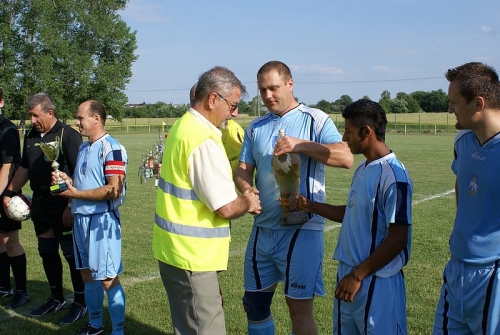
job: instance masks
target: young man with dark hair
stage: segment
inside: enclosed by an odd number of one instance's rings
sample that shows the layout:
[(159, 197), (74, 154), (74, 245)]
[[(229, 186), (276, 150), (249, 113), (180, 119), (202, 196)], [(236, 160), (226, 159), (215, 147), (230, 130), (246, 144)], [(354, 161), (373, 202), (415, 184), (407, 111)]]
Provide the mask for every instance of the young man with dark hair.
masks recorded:
[(304, 210), (318, 214), (328, 219), (342, 223), (333, 259), (339, 261), (335, 292), (333, 322), (334, 327), (333, 334), (407, 334), (406, 305), (406, 288), (402, 269), (410, 259), (412, 214), (411, 210), (413, 189), (412, 181), (407, 170), (385, 143), (385, 132), (387, 121), (385, 111), (378, 103), (365, 99), (361, 99), (347, 106), (341, 115), (345, 118), (345, 132), (343, 136), (353, 154), (362, 154), (367, 158), (359, 164), (353, 176), (347, 204), (338, 206), (310, 201), (303, 196), (299, 196), (301, 205)]

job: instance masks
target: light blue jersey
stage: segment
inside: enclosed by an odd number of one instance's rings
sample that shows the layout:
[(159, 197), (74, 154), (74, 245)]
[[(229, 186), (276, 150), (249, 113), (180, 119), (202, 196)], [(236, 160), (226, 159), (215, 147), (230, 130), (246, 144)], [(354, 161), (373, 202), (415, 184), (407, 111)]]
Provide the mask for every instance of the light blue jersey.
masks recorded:
[[(92, 144), (88, 141), (82, 144), (79, 149), (74, 174), (74, 184), (77, 189), (82, 190), (86, 190), (98, 188), (106, 185), (106, 176), (119, 175), (125, 175), (127, 163), (127, 156), (125, 148), (114, 138), (108, 134), (106, 134)], [(126, 187), (124, 186), (120, 197), (112, 200), (104, 201), (96, 201), (77, 199), (72, 199), (72, 210), (73, 214), (78, 214), (89, 215), (114, 211), (125, 202)]]
[[(254, 120), (246, 129), (244, 141), (239, 160), (257, 167), (255, 178), (255, 185), (258, 190), (262, 208), (261, 214), (255, 216), (255, 225), (260, 227), (274, 229), (297, 229), (297, 226), (280, 226), (280, 221), (282, 210), (279, 204), (279, 191), (271, 165), (274, 146), (278, 137), (278, 129), (284, 129), (287, 136), (308, 140), (324, 144), (330, 144), (342, 141), (342, 137), (330, 117), (320, 110), (301, 104), (281, 117), (271, 113)], [(325, 176), (324, 165), (309, 157), (301, 154), (301, 170), (300, 193), (312, 201), (325, 202)], [(324, 230), (324, 217), (314, 214), (309, 221), (300, 228), (304, 229), (319, 230)]]
[(486, 141), (481, 147), (473, 131), (459, 131), (456, 137), (454, 146), (455, 156), (452, 165), (452, 170), (457, 175), (458, 193), (458, 203), (454, 226), (450, 239), (450, 250), (452, 255), (461, 261), (477, 263), (487, 263), (500, 259), (500, 208), (499, 204), (500, 194), (500, 175), (499, 171), (500, 153), (500, 133)]
[(402, 224), (409, 225), (408, 236), (408, 244), (393, 261), (375, 273), (376, 276), (387, 278), (399, 272), (407, 263), (410, 257), (411, 241), (411, 206), (413, 189), (412, 182), (408, 172), (392, 151), (387, 155), (366, 165), (366, 161), (361, 162), (354, 173), (342, 225), (339, 234), (338, 244), (332, 258), (354, 268), (369, 257), (387, 236), (389, 226), (393, 224)]
[(454, 226), (450, 239), (450, 249), (452, 257), (444, 269), (440, 296), (436, 310), (433, 331), (433, 335), (452, 334), (475, 334), (496, 335), (500, 334), (500, 269), (500, 210), (499, 201), (500, 195), (498, 166), (500, 161), (500, 133), (491, 138), (481, 146), (472, 130), (463, 130), (456, 135), (454, 147), (455, 155), (451, 168), (457, 177), (458, 203)]

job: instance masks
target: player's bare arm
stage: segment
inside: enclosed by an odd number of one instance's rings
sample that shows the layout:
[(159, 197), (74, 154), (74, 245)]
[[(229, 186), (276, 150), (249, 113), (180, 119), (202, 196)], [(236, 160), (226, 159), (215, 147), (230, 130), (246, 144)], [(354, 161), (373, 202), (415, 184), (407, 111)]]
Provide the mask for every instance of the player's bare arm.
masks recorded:
[(300, 208), (306, 212), (309, 212), (317, 214), (327, 219), (337, 222), (341, 223), (345, 214), (346, 206), (342, 205), (338, 206), (325, 203), (315, 202), (309, 200), (302, 195), (298, 195), (298, 201)]
[[(27, 168), (19, 167), (14, 174), (14, 175), (10, 183), (10, 184), (4, 189), (12, 192), (16, 192), (20, 190), (28, 181), (29, 177), (28, 176), (28, 172)], [(7, 196), (3, 196), (3, 205), (5, 210), (6, 210), (10, 201), (11, 197)]]
[(365, 277), (377, 271), (389, 263), (407, 246), (407, 242), (409, 225), (403, 224), (393, 224), (388, 229), (388, 236), (372, 254), (364, 261), (360, 264), (350, 273), (341, 280), (335, 291), (335, 297), (340, 300), (352, 302), (356, 293), (359, 289), (362, 281)]
[(328, 166), (335, 167), (347, 168), (347, 169), (352, 167), (354, 160), (353, 156), (346, 143), (345, 142), (341, 142), (329, 144), (324, 144), (312, 141), (304, 140), (288, 136), (285, 136), (278, 139), (275, 146), (274, 154), (278, 155), (289, 152), (295, 152), (304, 154)]
[(258, 194), (258, 190), (253, 187), (253, 174), (255, 167), (252, 165), (243, 162), (239, 162), (238, 166), (236, 170), (234, 180), (236, 187), (240, 192), (242, 194), (249, 193), (249, 192), (253, 193)]
[[(78, 199), (96, 201), (117, 199), (121, 195), (123, 188), (125, 177), (124, 175), (115, 175), (106, 177), (107, 184), (101, 187), (89, 190), (80, 190), (76, 189), (73, 185), (72, 179), (63, 172), (60, 172), (60, 176), (65, 182), (68, 187), (68, 189), (56, 195), (61, 196), (68, 198), (74, 198)], [(57, 179), (56, 175), (53, 171), (52, 176), (52, 182), (54, 183)]]
[(215, 211), (222, 217), (228, 219), (233, 219), (241, 216), (247, 213), (259, 214), (261, 209), (260, 200), (257, 194), (250, 192), (243, 194), (239, 195), (235, 200), (230, 203), (223, 206)]

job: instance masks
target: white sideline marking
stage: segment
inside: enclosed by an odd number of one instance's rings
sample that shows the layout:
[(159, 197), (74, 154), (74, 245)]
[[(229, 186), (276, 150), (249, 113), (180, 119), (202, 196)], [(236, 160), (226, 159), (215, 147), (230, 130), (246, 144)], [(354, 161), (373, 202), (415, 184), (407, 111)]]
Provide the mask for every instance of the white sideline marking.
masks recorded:
[[(124, 278), (120, 279), (121, 283), (125, 286), (132, 286), (132, 285), (148, 281), (155, 280), (160, 278), (159, 274), (155, 273), (150, 273), (140, 277), (136, 277)], [(413, 202), (413, 205), (416, 205), (426, 201), (429, 201), (455, 192), (455, 190), (453, 189), (442, 193), (438, 194)], [(228, 257), (234, 257), (244, 255), (246, 248), (241, 248), (239, 249), (231, 250)], [(329, 224), (326, 226), (324, 231), (327, 232), (340, 227), (342, 225), (335, 223), (333, 224)], [(17, 314), (13, 313), (10, 316), (11, 317)]]
[[(454, 188), (445, 192), (438, 194), (412, 202), (413, 205), (417, 205), (423, 202), (429, 201), (438, 198), (440, 198), (447, 195), (455, 192)], [(334, 225), (330, 225), (326, 226), (324, 231), (327, 232), (334, 229), (338, 228), (342, 225), (340, 224), (332, 224)]]
[(449, 194), (456, 192), (454, 191), (456, 190), (452, 189), (445, 192), (438, 194), (426, 198), (420, 199), (422, 200), (413, 201), (413, 203), (411, 204), (415, 205), (431, 200), (442, 197)]

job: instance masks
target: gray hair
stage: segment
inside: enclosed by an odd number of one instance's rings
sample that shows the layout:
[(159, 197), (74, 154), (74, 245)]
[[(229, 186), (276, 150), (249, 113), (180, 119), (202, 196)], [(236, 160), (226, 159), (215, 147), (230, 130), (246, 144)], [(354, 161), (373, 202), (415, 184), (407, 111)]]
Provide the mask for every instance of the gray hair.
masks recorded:
[(50, 110), (52, 110), (55, 114), (55, 109), (56, 109), (54, 101), (47, 93), (38, 93), (36, 94), (35, 94), (29, 98), (27, 104), (28, 110), (32, 110), (34, 108), (39, 105), (41, 110), (46, 113)]
[(237, 87), (241, 92), (241, 96), (245, 97), (247, 92), (245, 87), (232, 71), (224, 67), (217, 66), (200, 75), (196, 89), (194, 102), (198, 102), (207, 97), (210, 93), (215, 92), (225, 96), (230, 94)]

